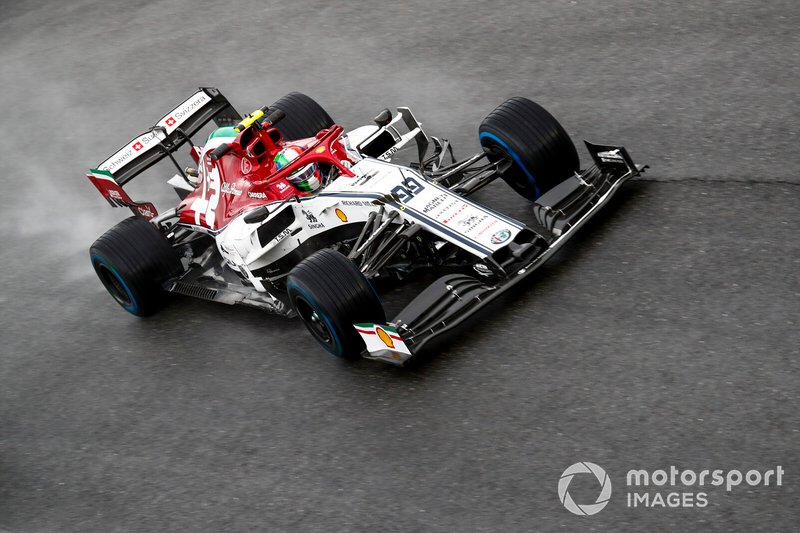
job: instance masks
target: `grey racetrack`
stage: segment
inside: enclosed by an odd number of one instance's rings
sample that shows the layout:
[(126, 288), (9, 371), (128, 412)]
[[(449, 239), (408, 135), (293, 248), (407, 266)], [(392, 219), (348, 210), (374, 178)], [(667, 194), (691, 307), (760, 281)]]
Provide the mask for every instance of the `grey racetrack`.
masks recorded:
[[(800, 5), (792, 0), (689, 2), (642, 0), (533, 2), (260, 2), (3, 1), (0, 25), (0, 154), (4, 187), (0, 199), (0, 532), (217, 531), (794, 531), (799, 520), (800, 260), (800, 136)], [(402, 370), (367, 361), (345, 363), (322, 352), (300, 322), (179, 297), (159, 315), (140, 321), (114, 304), (91, 270), (87, 249), (94, 239), (128, 214), (108, 208), (84, 173), (203, 84), (217, 86), (243, 112), (269, 103), (295, 89), (313, 96), (346, 128), (368, 123), (381, 108), (408, 104), (430, 133), (450, 138), (460, 156), (478, 150), (477, 125), (503, 99), (521, 94), (541, 103), (563, 123), (574, 139), (625, 144), (636, 161), (652, 166), (645, 176), (626, 185), (612, 205), (532, 278), (415, 366)], [(668, 468), (785, 470), (781, 486), (639, 488), (638, 493), (707, 492), (707, 507), (628, 507), (627, 470)], [(614, 489), (607, 507), (595, 516), (573, 516), (559, 502), (557, 484), (564, 469), (582, 460), (597, 463), (609, 474)], [(524, 221), (533, 218), (528, 204), (499, 182), (480, 192), (477, 198)], [(593, 477), (575, 477), (569, 491), (576, 501), (592, 504), (600, 489)], [(135, 192), (170, 199), (168, 187), (155, 181)], [(401, 299), (399, 289), (386, 299), (390, 309)]]

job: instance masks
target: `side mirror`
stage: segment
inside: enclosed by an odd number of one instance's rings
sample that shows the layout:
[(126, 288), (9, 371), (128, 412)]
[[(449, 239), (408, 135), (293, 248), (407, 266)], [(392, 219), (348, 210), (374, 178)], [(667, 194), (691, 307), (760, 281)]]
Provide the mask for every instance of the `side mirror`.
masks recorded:
[(391, 111), (387, 108), (382, 111), (373, 119), (377, 126), (381, 128), (385, 126), (391, 122), (392, 116)]

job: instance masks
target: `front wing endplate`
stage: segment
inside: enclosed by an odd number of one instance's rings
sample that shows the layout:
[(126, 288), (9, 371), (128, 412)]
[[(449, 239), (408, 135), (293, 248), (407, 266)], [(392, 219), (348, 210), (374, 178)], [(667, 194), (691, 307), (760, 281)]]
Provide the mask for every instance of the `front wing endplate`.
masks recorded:
[(368, 359), (373, 359), (382, 361), (397, 365), (401, 365), (410, 358), (412, 354), (395, 327), (382, 324), (366, 323), (354, 324), (355, 330), (361, 337), (365, 344), (365, 349), (362, 356)]

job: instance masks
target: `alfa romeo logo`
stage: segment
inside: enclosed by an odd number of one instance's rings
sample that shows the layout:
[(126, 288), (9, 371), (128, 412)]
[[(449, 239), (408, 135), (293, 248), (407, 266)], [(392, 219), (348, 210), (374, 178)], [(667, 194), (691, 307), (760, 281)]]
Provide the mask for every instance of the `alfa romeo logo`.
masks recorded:
[[(591, 462), (580, 462), (570, 466), (563, 472), (558, 485), (558, 491), (559, 499), (566, 509), (574, 514), (582, 516), (588, 516), (593, 515), (599, 512), (607, 505), (611, 495), (612, 488), (610, 479), (603, 468)], [(573, 478), (576, 474), (593, 474), (601, 486), (601, 491), (594, 504), (585, 504), (581, 505), (575, 503), (568, 491), (569, 486)]]
[(507, 229), (503, 229), (494, 233), (491, 237), (491, 243), (496, 244), (500, 244), (506, 241), (510, 238), (511, 232)]

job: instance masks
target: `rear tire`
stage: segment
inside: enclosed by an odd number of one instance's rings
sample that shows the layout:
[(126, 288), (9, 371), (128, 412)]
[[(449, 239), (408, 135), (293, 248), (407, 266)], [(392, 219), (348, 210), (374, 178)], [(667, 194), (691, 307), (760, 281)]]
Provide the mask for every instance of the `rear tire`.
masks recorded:
[(138, 316), (147, 316), (156, 312), (166, 303), (168, 294), (163, 290), (162, 285), (167, 280), (180, 274), (183, 270), (179, 257), (166, 238), (155, 226), (142, 217), (134, 216), (120, 222), (95, 241), (90, 248), (90, 258), (96, 273), (105, 287), (114, 299), (127, 311)]
[(353, 326), (357, 323), (386, 323), (385, 312), (378, 296), (370, 283), (352, 261), (336, 251), (324, 249), (314, 253), (294, 267), (287, 277), (287, 291), (292, 307), (299, 315), (314, 338), (329, 352), (339, 357), (358, 358), (366, 346)]
[(285, 140), (294, 140), (313, 137), (321, 130), (331, 126), (335, 123), (330, 116), (315, 100), (304, 94), (297, 92), (291, 92), (268, 107), (270, 111), (277, 109), (282, 110), (286, 116), (276, 126), (281, 133)]
[(579, 159), (576, 149), (569, 136), (556, 119), (542, 107), (526, 98), (514, 97), (501, 104), (484, 119), (479, 128), (480, 142), (490, 161), (496, 161), (503, 157), (509, 157), (513, 163), (501, 176), (509, 185), (525, 198), (534, 200), (570, 176), (579, 169)]

